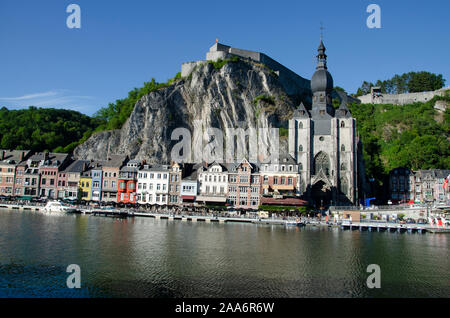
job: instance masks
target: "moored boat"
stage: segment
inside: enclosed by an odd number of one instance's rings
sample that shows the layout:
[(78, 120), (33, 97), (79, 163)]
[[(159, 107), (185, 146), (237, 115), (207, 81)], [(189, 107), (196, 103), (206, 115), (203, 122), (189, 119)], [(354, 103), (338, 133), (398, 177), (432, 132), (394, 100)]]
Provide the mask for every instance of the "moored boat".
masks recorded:
[(298, 220), (292, 221), (287, 221), (285, 222), (285, 226), (296, 226), (298, 227), (305, 226), (305, 223), (297, 219)]
[(57, 212), (72, 213), (76, 213), (78, 210), (72, 207), (64, 205), (64, 204), (59, 201), (49, 201), (43, 209), (43, 211), (48, 212)]

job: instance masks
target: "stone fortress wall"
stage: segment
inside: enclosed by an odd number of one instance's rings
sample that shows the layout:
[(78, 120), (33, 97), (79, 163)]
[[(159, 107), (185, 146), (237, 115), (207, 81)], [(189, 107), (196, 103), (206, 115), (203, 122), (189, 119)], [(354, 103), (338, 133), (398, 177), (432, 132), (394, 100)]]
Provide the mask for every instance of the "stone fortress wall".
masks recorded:
[(394, 94), (377, 94), (372, 88), (372, 92), (366, 95), (358, 97), (361, 103), (368, 104), (389, 104), (400, 105), (411, 104), (417, 102), (426, 102), (430, 100), (437, 95), (443, 96), (445, 93), (445, 91), (450, 89), (449, 87), (434, 91), (420, 92), (416, 93)]
[[(225, 59), (234, 56), (252, 60), (256, 62), (264, 64), (278, 74), (279, 79), (287, 94), (292, 95), (301, 95), (308, 96), (311, 94), (310, 81), (298, 75), (278, 62), (263, 53), (235, 48), (225, 45), (219, 43), (215, 43), (206, 54), (206, 61), (216, 61), (219, 59)], [(182, 64), (182, 70), (181, 75), (184, 77), (188, 76), (194, 69), (199, 64), (205, 63), (205, 61), (196, 61)]]

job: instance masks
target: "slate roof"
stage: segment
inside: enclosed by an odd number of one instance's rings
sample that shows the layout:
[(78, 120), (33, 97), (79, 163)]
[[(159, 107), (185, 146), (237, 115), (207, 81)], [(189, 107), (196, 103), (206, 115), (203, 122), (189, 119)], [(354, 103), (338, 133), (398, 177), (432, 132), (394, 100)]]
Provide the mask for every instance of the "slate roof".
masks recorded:
[(26, 159), (29, 155), (31, 151), (29, 150), (0, 150), (0, 162), (4, 164), (18, 164)]
[(76, 160), (68, 166), (65, 170), (66, 173), (80, 173), (84, 171), (84, 169), (88, 167), (89, 165), (89, 161), (85, 160)]

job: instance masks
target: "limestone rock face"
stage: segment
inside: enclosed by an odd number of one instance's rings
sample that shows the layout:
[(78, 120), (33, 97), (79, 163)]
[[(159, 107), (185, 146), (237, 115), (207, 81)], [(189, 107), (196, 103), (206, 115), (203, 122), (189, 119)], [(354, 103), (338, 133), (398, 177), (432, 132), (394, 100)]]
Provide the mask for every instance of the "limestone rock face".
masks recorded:
[[(127, 154), (131, 159), (144, 160), (150, 163), (169, 163), (172, 147), (179, 141), (171, 141), (171, 135), (174, 129), (181, 127), (189, 129), (194, 140), (194, 130), (201, 131), (209, 127), (218, 128), (224, 131), (226, 127), (247, 129), (249, 127), (259, 128), (288, 127), (287, 121), (292, 117), (294, 111), (302, 100), (300, 96), (287, 96), (276, 74), (265, 66), (248, 60), (229, 61), (218, 70), (213, 64), (206, 62), (197, 66), (190, 75), (166, 88), (158, 90), (144, 96), (137, 102), (131, 115), (120, 130), (107, 131), (94, 134), (87, 141), (76, 148), (74, 152), (75, 158), (105, 160), (109, 154)], [(206, 145), (209, 140), (203, 140)], [(280, 142), (281, 146), (287, 143)]]

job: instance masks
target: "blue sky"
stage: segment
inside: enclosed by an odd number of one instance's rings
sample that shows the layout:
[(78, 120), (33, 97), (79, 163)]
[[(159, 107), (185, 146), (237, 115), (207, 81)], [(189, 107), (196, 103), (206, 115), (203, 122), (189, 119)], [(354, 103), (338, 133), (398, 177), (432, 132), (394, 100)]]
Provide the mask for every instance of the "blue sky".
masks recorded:
[[(327, 48), (329, 69), (333, 76), (335, 84), (344, 88), (350, 93), (355, 92), (363, 80), (375, 81), (406, 72), (424, 70), (442, 74), (447, 79), (446, 86), (450, 86), (450, 36), (450, 1), (376, 0), (320, 1), (274, 1), (194, 1), (162, 1), (140, 0), (118, 1), (94, 0), (44, 0), (40, 1), (0, 0), (0, 105), (13, 109), (26, 107), (30, 105), (71, 109), (90, 115), (100, 108), (117, 99), (125, 97), (129, 91), (154, 77), (158, 81), (165, 81), (179, 72), (183, 62), (205, 59), (205, 53), (218, 37), (221, 43), (239, 48), (260, 51), (265, 53), (304, 77), (311, 78), (315, 68), (315, 53), (320, 40), (320, 21), (324, 26), (324, 41)], [(66, 7), (73, 2), (81, 7), (81, 29), (68, 29)], [(366, 7), (374, 2), (381, 7), (381, 29), (368, 29)]]

